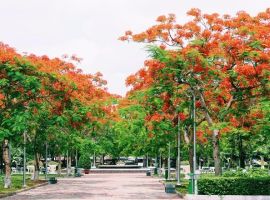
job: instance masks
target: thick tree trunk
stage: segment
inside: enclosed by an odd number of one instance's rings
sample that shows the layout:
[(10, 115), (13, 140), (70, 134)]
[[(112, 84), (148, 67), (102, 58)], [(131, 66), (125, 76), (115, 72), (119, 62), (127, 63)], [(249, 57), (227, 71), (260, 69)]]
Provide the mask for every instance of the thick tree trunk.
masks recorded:
[(32, 176), (32, 180), (39, 180), (40, 167), (39, 164), (40, 160), (40, 156), (39, 153), (36, 152), (35, 155), (35, 161), (34, 168), (34, 172)]
[(193, 152), (194, 154), (193, 149), (193, 135), (192, 133), (188, 133), (188, 129), (184, 129), (184, 139), (187, 145), (188, 145), (189, 161), (190, 169), (190, 173), (194, 172), (193, 171)]
[(11, 163), (10, 158), (9, 141), (6, 139), (4, 139), (3, 144), (3, 160), (5, 167), (5, 171), (4, 184), (4, 188), (10, 188), (11, 186)]
[[(212, 140), (213, 146), (213, 154), (215, 169), (215, 174), (216, 176), (221, 175), (222, 172), (221, 165), (220, 157), (219, 152), (219, 137), (218, 139), (219, 130), (215, 129), (217, 130), (213, 130), (213, 134), (212, 136), (213, 142)], [(214, 122), (212, 118), (209, 113), (208, 108), (206, 104), (205, 99), (203, 93), (199, 92), (200, 96), (200, 99), (202, 104), (205, 109), (205, 117), (210, 127), (213, 126)], [(233, 101), (233, 98), (230, 100), (227, 107), (229, 108)]]
[(219, 141), (218, 136), (219, 130), (213, 130), (213, 154), (214, 160), (215, 170), (215, 174), (216, 176), (221, 175), (222, 172), (221, 165), (220, 157), (219, 152), (220, 152), (219, 149)]

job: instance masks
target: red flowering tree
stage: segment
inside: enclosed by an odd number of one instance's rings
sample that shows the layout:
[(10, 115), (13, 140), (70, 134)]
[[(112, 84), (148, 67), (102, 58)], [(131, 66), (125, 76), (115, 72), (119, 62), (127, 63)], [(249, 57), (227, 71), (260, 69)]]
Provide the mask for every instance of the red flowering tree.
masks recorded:
[(185, 24), (180, 24), (176, 23), (174, 15), (157, 17), (158, 24), (151, 27), (142, 33), (136, 34), (127, 31), (125, 35), (119, 39), (124, 40), (132, 40), (136, 42), (153, 43), (160, 43), (160, 48), (155, 47), (150, 49), (153, 59), (147, 62), (153, 63), (151, 67), (146, 62), (146, 67), (137, 73), (128, 80), (133, 79), (133, 89), (144, 88), (148, 87), (153, 84), (163, 83), (158, 86), (166, 89), (170, 83), (174, 85), (174, 93), (188, 94), (193, 93), (200, 105), (199, 120), (206, 120), (209, 128), (212, 132), (213, 155), (215, 163), (215, 169), (216, 175), (221, 174), (221, 168), (219, 152), (219, 142), (220, 132), (224, 127), (225, 123), (229, 122), (234, 114), (233, 110), (239, 108), (240, 104), (250, 105), (250, 102), (256, 102), (259, 98), (269, 96), (269, 75), (270, 69), (269, 62), (270, 54), (269, 49), (270, 45), (269, 34), (270, 28), (269, 24), (270, 14), (270, 9), (260, 13), (256, 16), (252, 17), (247, 12), (239, 12), (236, 16), (232, 17), (228, 15), (221, 16), (217, 13), (211, 14), (202, 14), (199, 9), (192, 9), (187, 13), (194, 18)]

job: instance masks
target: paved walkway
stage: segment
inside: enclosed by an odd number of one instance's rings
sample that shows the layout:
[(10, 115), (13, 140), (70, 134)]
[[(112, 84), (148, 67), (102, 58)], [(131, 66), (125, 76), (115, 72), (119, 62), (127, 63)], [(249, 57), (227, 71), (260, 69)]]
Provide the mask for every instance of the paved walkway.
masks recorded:
[(85, 175), (79, 178), (70, 178), (59, 180), (56, 185), (48, 185), (27, 191), (17, 194), (17, 195), (5, 198), (3, 199), (10, 200), (26, 200), (31, 199), (65, 200), (63, 199), (72, 200), (87, 199), (92, 200), (96, 200), (123, 199), (127, 200), (129, 199), (133, 200), (138, 199), (142, 200), (147, 199), (157, 200), (166, 199), (168, 200), (173, 199), (180, 199), (176, 194), (166, 194), (164, 191), (164, 187), (156, 178), (148, 177), (143, 173), (129, 174), (120, 174), (114, 173), (112, 174), (95, 174)]

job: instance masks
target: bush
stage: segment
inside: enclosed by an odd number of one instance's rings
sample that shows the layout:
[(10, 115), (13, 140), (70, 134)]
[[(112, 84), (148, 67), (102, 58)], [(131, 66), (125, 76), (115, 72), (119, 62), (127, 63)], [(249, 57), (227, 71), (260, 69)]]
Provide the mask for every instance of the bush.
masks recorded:
[(79, 166), (80, 167), (86, 169), (90, 169), (91, 167), (91, 163), (90, 156), (84, 155), (80, 157), (79, 160), (79, 164), (78, 162)]
[(189, 165), (189, 161), (181, 161), (181, 165)]
[(206, 195), (270, 195), (270, 178), (269, 176), (267, 177), (256, 177), (258, 178), (250, 177), (216, 177), (202, 178), (198, 180), (198, 190), (199, 194)]
[(59, 163), (54, 161), (50, 161), (49, 160), (48, 165), (57, 165), (58, 167)]
[(253, 177), (255, 178), (256, 177), (269, 177), (269, 171), (266, 169), (248, 169), (247, 171), (240, 169), (242, 170), (232, 171), (228, 171), (224, 172), (222, 176), (227, 177), (251, 177), (249, 178)]

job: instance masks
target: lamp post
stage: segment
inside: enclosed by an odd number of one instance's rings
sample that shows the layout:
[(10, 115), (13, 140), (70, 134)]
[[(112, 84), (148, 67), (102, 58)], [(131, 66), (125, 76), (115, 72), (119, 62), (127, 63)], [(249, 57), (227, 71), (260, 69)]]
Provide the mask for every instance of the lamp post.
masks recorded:
[(181, 140), (180, 135), (181, 137), (180, 132), (180, 123), (179, 114), (178, 117), (178, 122), (177, 126), (178, 130), (178, 134), (177, 139), (178, 139), (177, 144), (177, 185), (181, 185), (180, 178), (180, 177), (181, 171), (180, 173), (181, 167), (181, 157), (180, 152), (181, 154), (180, 149)]
[(75, 165), (77, 171), (78, 165), (78, 153), (76, 148), (75, 155)]
[(172, 179), (171, 178), (170, 168), (171, 168), (170, 162), (171, 158), (170, 156), (171, 152), (170, 153), (171, 149), (171, 146), (169, 141), (168, 150), (168, 180)]
[(194, 185), (193, 189), (193, 193), (196, 194), (198, 193), (197, 189), (197, 185), (196, 168), (197, 168), (196, 165), (196, 106), (195, 108), (196, 104), (196, 99), (195, 95), (194, 90), (192, 90), (193, 102), (193, 181)]
[(45, 180), (47, 180), (47, 179), (48, 169), (47, 171), (48, 167), (48, 158), (47, 160), (48, 154), (48, 144), (46, 141), (45, 148), (45, 152), (46, 150), (45, 157)]
[(150, 167), (149, 166), (148, 159), (148, 154), (147, 152), (146, 159), (146, 168)]
[(96, 159), (95, 152), (94, 150), (93, 161), (93, 167), (91, 168), (96, 168)]
[(159, 159), (159, 174), (161, 177), (162, 173), (162, 162), (161, 149), (160, 151), (159, 154), (160, 152)]
[(26, 186), (26, 176), (25, 178), (26, 174), (26, 134), (25, 130), (23, 134), (24, 140), (24, 144), (23, 159), (23, 188), (27, 187)]

